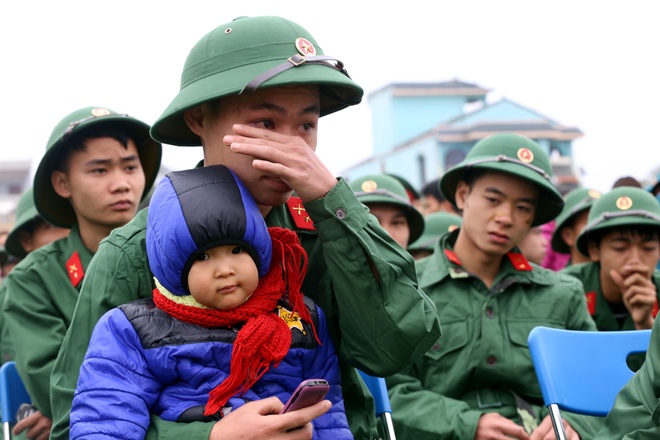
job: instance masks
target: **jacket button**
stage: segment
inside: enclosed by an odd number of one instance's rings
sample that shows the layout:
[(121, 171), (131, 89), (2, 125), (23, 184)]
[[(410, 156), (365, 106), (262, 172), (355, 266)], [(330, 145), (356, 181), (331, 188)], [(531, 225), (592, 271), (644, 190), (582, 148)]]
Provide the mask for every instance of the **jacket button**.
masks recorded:
[(496, 364), (497, 360), (495, 356), (489, 356), (487, 359), (487, 364), (490, 366), (494, 366)]
[(344, 219), (346, 217), (346, 213), (344, 209), (338, 208), (335, 213), (336, 217), (340, 219)]
[(492, 308), (488, 308), (485, 313), (488, 318), (493, 318), (495, 314)]

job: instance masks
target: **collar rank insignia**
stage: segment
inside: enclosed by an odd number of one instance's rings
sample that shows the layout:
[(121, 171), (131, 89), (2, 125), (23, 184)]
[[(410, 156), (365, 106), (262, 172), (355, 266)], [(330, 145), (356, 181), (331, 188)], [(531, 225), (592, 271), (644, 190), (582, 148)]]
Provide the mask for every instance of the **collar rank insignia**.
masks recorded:
[(444, 249), (444, 251), (445, 255), (449, 261), (456, 265), (461, 266), (462, 266), (461, 262), (457, 256), (453, 251), (448, 249)]
[(587, 307), (588, 311), (591, 316), (595, 315), (596, 307), (596, 291), (592, 291), (585, 294), (586, 298)]
[(74, 286), (76, 289), (81, 282), (84, 276), (84, 272), (80, 258), (80, 257), (77, 251), (74, 251), (70, 258), (66, 261), (66, 268), (67, 274), (73, 286)]
[(302, 203), (302, 200), (298, 197), (291, 196), (288, 200), (286, 204), (289, 211), (292, 217), (296, 227), (303, 230), (307, 230), (314, 231), (315, 229), (313, 222), (307, 213)]
[(289, 329), (297, 328), (299, 330), (305, 335), (306, 333), (303, 326), (300, 316), (297, 312), (293, 313), (293, 312), (285, 308), (278, 304), (277, 309), (277, 313), (280, 318), (288, 325)]
[(657, 299), (652, 309), (652, 316), (655, 318), (657, 316), (659, 309), (659, 308), (658, 304)]
[(533, 269), (525, 257), (520, 253), (509, 252), (507, 255), (512, 264), (517, 271), (532, 271)]

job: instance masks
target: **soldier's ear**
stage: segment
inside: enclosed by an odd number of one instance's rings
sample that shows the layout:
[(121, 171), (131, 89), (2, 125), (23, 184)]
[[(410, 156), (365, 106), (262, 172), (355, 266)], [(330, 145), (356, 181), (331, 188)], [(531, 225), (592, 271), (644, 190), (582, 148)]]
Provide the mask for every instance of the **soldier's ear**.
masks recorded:
[(590, 260), (595, 262), (600, 261), (600, 254), (599, 245), (593, 240), (588, 240), (587, 246), (588, 250), (588, 255), (590, 259)]
[(456, 205), (459, 210), (463, 211), (465, 207), (465, 202), (470, 192), (470, 187), (467, 182), (461, 180), (458, 183), (456, 188), (455, 197)]
[(572, 227), (568, 227), (564, 226), (559, 233), (560, 235), (565, 244), (569, 247), (573, 247), (576, 243), (577, 235)]
[(71, 194), (68, 181), (67, 175), (61, 171), (57, 170), (52, 172), (51, 177), (51, 182), (56, 193), (61, 197), (66, 199), (70, 198)]
[(202, 107), (199, 105), (185, 111), (183, 116), (186, 124), (193, 133), (201, 137), (204, 119)]

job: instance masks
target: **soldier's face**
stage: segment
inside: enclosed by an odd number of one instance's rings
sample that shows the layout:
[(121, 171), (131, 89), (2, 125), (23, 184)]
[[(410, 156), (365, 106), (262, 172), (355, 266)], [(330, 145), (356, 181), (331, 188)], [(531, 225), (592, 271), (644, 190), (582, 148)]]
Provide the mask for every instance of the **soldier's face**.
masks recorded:
[(467, 242), (470, 248), (483, 254), (495, 256), (504, 255), (517, 245), (528, 232), (534, 219), (539, 195), (537, 189), (531, 183), (507, 173), (487, 172), (480, 177), (470, 186), (465, 182), (459, 182), (456, 192), (456, 204), (463, 212), (463, 220), (458, 239)]
[(133, 218), (137, 211), (140, 199), (145, 189), (145, 178), (136, 146), (130, 139), (126, 148), (114, 138), (105, 137), (85, 140), (85, 150), (75, 152), (70, 156), (66, 171), (54, 171), (51, 178), (55, 190), (60, 196), (69, 199), (76, 213), (77, 220), (81, 230), (88, 228), (111, 231), (109, 230), (126, 224)]
[(660, 239), (657, 233), (646, 233), (642, 234), (629, 231), (614, 230), (604, 235), (598, 245), (592, 241), (588, 243), (589, 255), (592, 261), (596, 261), (600, 263), (601, 280), (603, 277), (611, 282), (611, 271), (617, 271), (624, 279), (637, 272), (647, 279), (651, 279), (654, 270), (660, 260)]
[(394, 205), (382, 203), (372, 203), (368, 205), (370, 212), (378, 219), (379, 225), (404, 249), (409, 245), (410, 229), (407, 218), (404, 211), (401, 207)]
[[(280, 150), (285, 154), (287, 143), (301, 140), (310, 148), (316, 151), (317, 141), (317, 129), (320, 111), (320, 102), (318, 86), (291, 86), (260, 89), (251, 94), (226, 97), (213, 104), (205, 104), (188, 112), (188, 117), (193, 119), (192, 130), (201, 137), (204, 148), (205, 166), (223, 164), (235, 172), (244, 183), (260, 206), (278, 206), (286, 202), (293, 190), (278, 177), (256, 170), (252, 165), (255, 157), (233, 152), (225, 142), (224, 137), (228, 135), (235, 135), (234, 125), (239, 124), (259, 129), (257, 134), (245, 142), (266, 146), (272, 152), (270, 146)], [(284, 136), (273, 140), (274, 133)]]

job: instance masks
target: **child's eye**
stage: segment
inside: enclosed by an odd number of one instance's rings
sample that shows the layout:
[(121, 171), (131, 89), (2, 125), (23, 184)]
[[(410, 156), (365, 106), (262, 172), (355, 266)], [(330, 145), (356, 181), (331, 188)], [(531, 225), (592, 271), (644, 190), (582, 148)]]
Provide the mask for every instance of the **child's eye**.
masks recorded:
[(239, 246), (237, 246), (232, 249), (232, 254), (239, 254), (243, 252), (243, 248)]
[(210, 258), (208, 254), (204, 253), (200, 253), (197, 257), (196, 260), (199, 261), (205, 261), (209, 259)]

